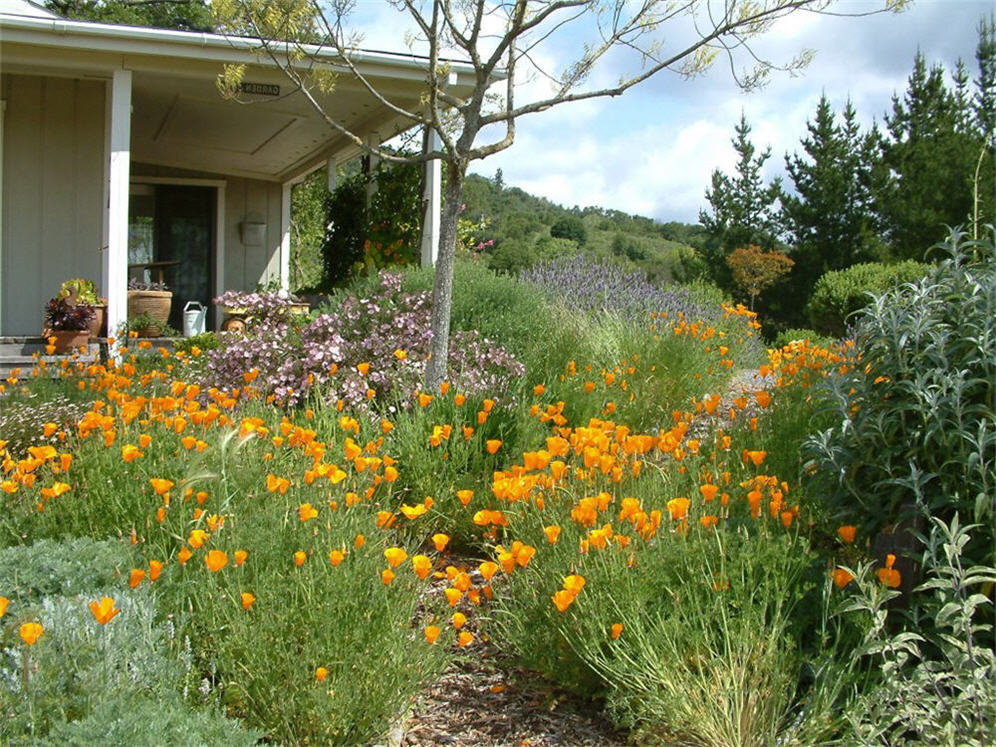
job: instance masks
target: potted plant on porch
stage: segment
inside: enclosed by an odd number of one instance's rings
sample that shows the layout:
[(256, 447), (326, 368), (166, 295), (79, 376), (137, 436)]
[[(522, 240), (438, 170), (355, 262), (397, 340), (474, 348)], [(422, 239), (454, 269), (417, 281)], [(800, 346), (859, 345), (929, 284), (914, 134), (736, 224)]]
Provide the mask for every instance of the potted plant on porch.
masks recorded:
[(72, 305), (85, 306), (89, 307), (95, 312), (89, 323), (89, 337), (94, 338), (105, 337), (107, 333), (106, 328), (106, 317), (107, 299), (98, 296), (95, 283), (91, 280), (80, 278), (74, 278), (64, 282), (60, 288), (59, 297), (64, 298)]
[[(149, 337), (152, 329), (159, 330), (166, 328), (170, 313), (172, 301), (172, 293), (164, 283), (138, 280), (130, 280), (128, 286), (128, 320), (147, 317), (150, 323), (144, 326), (150, 330)], [(134, 325), (129, 326), (134, 329)]]
[(50, 342), (55, 354), (64, 354), (77, 346), (86, 345), (89, 338), (89, 324), (95, 315), (93, 310), (90, 306), (73, 304), (66, 298), (57, 297), (50, 300), (45, 306), (45, 327), (43, 334)]

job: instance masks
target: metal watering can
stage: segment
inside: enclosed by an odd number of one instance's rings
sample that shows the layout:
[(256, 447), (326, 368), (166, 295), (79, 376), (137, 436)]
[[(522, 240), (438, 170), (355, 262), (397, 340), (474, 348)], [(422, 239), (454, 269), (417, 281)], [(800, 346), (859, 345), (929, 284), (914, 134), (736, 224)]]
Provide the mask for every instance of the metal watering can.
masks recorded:
[(206, 317), (207, 309), (200, 303), (196, 301), (190, 301), (184, 306), (183, 317), (183, 332), (184, 336), (189, 337), (204, 333), (206, 328)]

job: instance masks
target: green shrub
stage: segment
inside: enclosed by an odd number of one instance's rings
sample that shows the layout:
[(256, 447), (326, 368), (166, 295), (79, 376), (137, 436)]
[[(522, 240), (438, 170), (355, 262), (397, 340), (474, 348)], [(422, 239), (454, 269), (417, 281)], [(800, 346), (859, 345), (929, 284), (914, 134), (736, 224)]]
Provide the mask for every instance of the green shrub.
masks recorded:
[(916, 281), (927, 273), (929, 266), (909, 260), (895, 264), (863, 263), (854, 265), (846, 269), (827, 272), (817, 281), (810, 299), (806, 307), (806, 313), (815, 329), (824, 334), (839, 338), (844, 336), (853, 315), (870, 303), (870, 294), (880, 294), (900, 284)]
[(29, 546), (14, 546), (0, 550), (0, 591), (12, 601), (11, 609), (39, 601), (42, 597), (54, 595), (81, 595), (109, 585), (130, 567), (133, 556), (132, 547), (119, 541), (98, 541), (88, 538), (76, 538), (59, 542), (45, 539), (36, 542)]
[[(528, 355), (537, 345), (536, 324), (547, 312), (549, 306), (542, 293), (510, 276), (499, 275), (477, 262), (458, 262), (454, 268), (451, 331), (475, 331), (509, 349), (529, 367)], [(434, 279), (434, 268), (423, 268), (406, 273), (403, 283), (404, 290), (411, 292), (432, 290)]]
[(203, 351), (212, 350), (221, 346), (221, 341), (217, 333), (213, 332), (205, 332), (189, 337), (178, 338), (174, 343), (173, 346), (174, 351), (181, 351), (185, 353), (190, 354), (195, 347)]
[(780, 331), (774, 341), (773, 346), (776, 348), (781, 348), (795, 341), (808, 341), (817, 346), (826, 348), (830, 347), (834, 344), (834, 340), (829, 337), (821, 335), (812, 329), (802, 328), (791, 328)]
[[(143, 589), (134, 591), (108, 588), (82, 596), (73, 597), (59, 596), (47, 597), (33, 609), (23, 611), (11, 622), (38, 621), (44, 626), (44, 635), (29, 649), (17, 639), (14, 625), (8, 630), (0, 668), (0, 703), (4, 716), (0, 741), (43, 736), (52, 724), (84, 718), (103, 701), (142, 695), (154, 699), (173, 697), (184, 675), (184, 664), (168, 652), (170, 626), (157, 621), (152, 597)], [(89, 599), (99, 599), (104, 595), (112, 596), (120, 613), (104, 626), (98, 625), (87, 606)]]
[(992, 647), (992, 601), (986, 593), (996, 582), (996, 569), (991, 565), (969, 567), (962, 557), (975, 526), (961, 527), (956, 514), (950, 523), (933, 519), (923, 558), (927, 580), (917, 591), (923, 594), (922, 607), (925, 618), (934, 621), (934, 627), (924, 626), (896, 630), (888, 605), (900, 592), (889, 590), (874, 580), (867, 566), (856, 573), (858, 590), (843, 609), (844, 616), (862, 618), (867, 631), (858, 653), (877, 670), (877, 686), (866, 688), (850, 702), (846, 714), (853, 732), (853, 743), (891, 745), (990, 745), (996, 729), (996, 656)]
[(245, 747), (256, 744), (263, 735), (247, 729), (237, 721), (227, 718), (219, 712), (191, 707), (177, 697), (167, 697), (154, 700), (146, 698), (117, 698), (104, 701), (97, 705), (87, 717), (54, 725), (46, 738), (36, 743), (44, 747), (89, 747), (94, 744), (127, 745), (131, 747), (160, 747), (167, 744), (188, 747)]
[(839, 425), (819, 433), (808, 444), (821, 490), (830, 506), (845, 523), (863, 524), (869, 535), (919, 510), (948, 522), (957, 513), (982, 526), (965, 554), (970, 562), (992, 565), (995, 551), (993, 524), (996, 498), (996, 344), (992, 311), (996, 308), (996, 262), (993, 236), (973, 243), (954, 232), (943, 246), (947, 256), (925, 279), (878, 295), (857, 325), (855, 350), (859, 357), (852, 367), (828, 379), (831, 386), (827, 394)]

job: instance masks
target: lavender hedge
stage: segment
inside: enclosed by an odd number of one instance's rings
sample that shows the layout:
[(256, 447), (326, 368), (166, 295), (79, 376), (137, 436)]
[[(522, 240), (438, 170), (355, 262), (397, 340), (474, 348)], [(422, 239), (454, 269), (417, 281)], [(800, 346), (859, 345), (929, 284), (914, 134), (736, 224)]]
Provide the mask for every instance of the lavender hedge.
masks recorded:
[(724, 315), (720, 308), (698, 302), (687, 288), (679, 286), (662, 287), (652, 284), (640, 271), (628, 271), (617, 265), (582, 254), (558, 257), (536, 265), (520, 274), (520, 278), (539, 287), (549, 295), (571, 308), (585, 312), (615, 312), (627, 319), (637, 322), (648, 322), (653, 312), (667, 312), (669, 318), (675, 318), (680, 311), (689, 319), (700, 319), (704, 321), (720, 321)]

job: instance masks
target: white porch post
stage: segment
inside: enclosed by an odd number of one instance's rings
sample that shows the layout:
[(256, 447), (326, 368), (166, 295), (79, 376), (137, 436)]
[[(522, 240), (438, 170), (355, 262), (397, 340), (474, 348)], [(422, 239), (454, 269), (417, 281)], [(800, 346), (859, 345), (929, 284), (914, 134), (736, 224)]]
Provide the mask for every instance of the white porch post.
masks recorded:
[[(440, 159), (433, 159), (425, 163), (425, 181), (423, 199), (424, 208), (421, 253), (421, 266), (435, 265), (438, 255), (440, 235), (441, 195), (441, 172), (442, 163)], [(428, 151), (441, 149), (441, 140), (433, 128), (426, 140), (426, 146)]]
[(291, 241), (291, 208), (292, 204), (291, 197), (292, 184), (288, 182), (282, 185), (281, 216), (280, 269), (280, 285), (283, 290), (289, 290)]
[[(377, 167), (381, 160), (379, 156), (373, 153), (368, 153), (369, 175), (373, 176)], [(375, 148), (380, 146), (381, 142), (380, 133), (375, 131), (367, 136), (367, 145)], [(372, 180), (367, 184), (366, 190), (367, 194), (367, 205), (369, 206), (377, 190), (377, 186), (376, 181)]]
[(130, 136), (132, 73), (128, 70), (115, 70), (107, 87), (108, 175), (107, 232), (107, 248), (104, 254), (103, 276), (108, 302), (107, 315), (108, 333), (113, 336), (120, 325), (127, 320), (128, 245), (128, 221), (130, 166)]
[(330, 193), (334, 191), (336, 186), (336, 180), (337, 162), (335, 157), (329, 157), (326, 164), (327, 174), (327, 189)]

